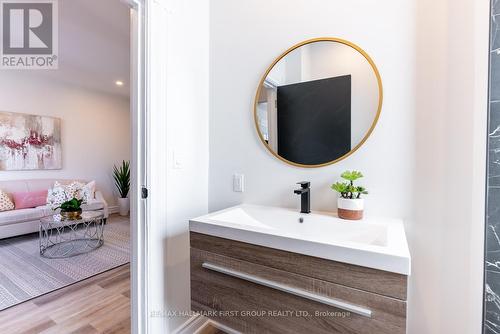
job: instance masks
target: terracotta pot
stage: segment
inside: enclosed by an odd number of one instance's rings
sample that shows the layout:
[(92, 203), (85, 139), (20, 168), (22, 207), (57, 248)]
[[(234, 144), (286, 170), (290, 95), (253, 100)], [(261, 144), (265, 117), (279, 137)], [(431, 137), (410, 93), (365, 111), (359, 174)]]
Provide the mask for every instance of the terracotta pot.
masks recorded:
[(75, 220), (81, 218), (82, 211), (81, 209), (77, 211), (69, 211), (61, 210), (60, 215), (66, 219), (69, 220)]
[(129, 208), (130, 206), (129, 202), (129, 198), (118, 198), (119, 210), (119, 214), (122, 216), (127, 216), (129, 212)]
[(350, 220), (361, 220), (363, 217), (364, 203), (364, 199), (352, 199), (338, 198), (338, 216), (343, 219)]

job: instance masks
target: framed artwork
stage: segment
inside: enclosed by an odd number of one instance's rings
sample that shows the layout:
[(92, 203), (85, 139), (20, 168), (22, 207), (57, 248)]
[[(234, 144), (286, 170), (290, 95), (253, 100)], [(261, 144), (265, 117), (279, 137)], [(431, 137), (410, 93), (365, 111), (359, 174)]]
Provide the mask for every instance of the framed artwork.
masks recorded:
[(39, 170), (43, 170), (62, 169), (61, 127), (61, 122), (59, 118), (44, 116), (25, 114), (0, 111), (0, 171)]

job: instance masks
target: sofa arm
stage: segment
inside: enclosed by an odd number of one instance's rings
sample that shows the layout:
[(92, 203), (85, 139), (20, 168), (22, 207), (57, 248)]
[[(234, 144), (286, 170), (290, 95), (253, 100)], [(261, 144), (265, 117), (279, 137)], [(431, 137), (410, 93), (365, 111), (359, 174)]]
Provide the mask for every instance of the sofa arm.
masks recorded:
[(95, 194), (95, 199), (103, 203), (103, 210), (104, 218), (107, 219), (109, 215), (109, 212), (108, 205), (101, 192), (100, 191), (96, 191)]

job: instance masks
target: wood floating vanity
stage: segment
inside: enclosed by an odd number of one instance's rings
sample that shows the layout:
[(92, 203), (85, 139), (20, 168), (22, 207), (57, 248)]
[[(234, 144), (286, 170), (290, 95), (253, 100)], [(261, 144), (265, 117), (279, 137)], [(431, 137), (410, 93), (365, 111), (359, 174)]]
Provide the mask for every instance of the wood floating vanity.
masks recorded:
[[(341, 226), (351, 222), (339, 222), (338, 218), (318, 214), (306, 215), (302, 224), (294, 220), (304, 216), (291, 210), (243, 205), (191, 220), (190, 224), (191, 262), (191, 306), (194, 311), (198, 311), (214, 320), (243, 333), (312, 333), (393, 334), (406, 333), (407, 283), (409, 272), (409, 253), (401, 244), (391, 244), (398, 235), (396, 225), (388, 229), (371, 229), (368, 222), (365, 229), (370, 231), (370, 237), (359, 238), (352, 230), (353, 226)], [(318, 216), (340, 226), (324, 226), (323, 237), (333, 227), (342, 235), (342, 240), (331, 237), (330, 249), (344, 261), (323, 257), (324, 250), (312, 234), (303, 233), (303, 237), (293, 238), (294, 234), (324, 223)], [(390, 267), (392, 258), (397, 259), (397, 270), (391, 271), (350, 263), (344, 260), (350, 254), (352, 262), (371, 261), (375, 267)], [(360, 245), (350, 253), (348, 246), (355, 247), (354, 242), (348, 240), (350, 235)], [(373, 252), (372, 258), (360, 256), (364, 252)], [(280, 230), (282, 224), (290, 224), (288, 231)], [(385, 248), (385, 252), (381, 249), (374, 253), (373, 247)], [(305, 253), (315, 253), (320, 256), (313, 256)], [(404, 246), (406, 241), (403, 230)]]

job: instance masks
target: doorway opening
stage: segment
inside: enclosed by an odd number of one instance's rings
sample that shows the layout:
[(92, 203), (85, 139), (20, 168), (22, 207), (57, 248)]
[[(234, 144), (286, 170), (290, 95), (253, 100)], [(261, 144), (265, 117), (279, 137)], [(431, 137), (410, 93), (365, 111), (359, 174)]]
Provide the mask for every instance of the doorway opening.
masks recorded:
[[(96, 0), (52, 1), (57, 8), (59, 53), (57, 70), (4, 70), (0, 82), (2, 88), (0, 108), (0, 223), (0, 266), (0, 291), (7, 297), (0, 300), (0, 331), (6, 333), (27, 330), (56, 329), (60, 332), (79, 330), (75, 326), (102, 332), (115, 328), (142, 333), (147, 329), (145, 299), (140, 291), (145, 291), (146, 217), (147, 180), (146, 175), (146, 68), (145, 1), (131, 0), (100, 1)], [(102, 318), (103, 312), (95, 312), (96, 308), (113, 310), (107, 319)], [(101, 313), (101, 318), (91, 318), (93, 313)], [(71, 313), (71, 319), (64, 316)]]

